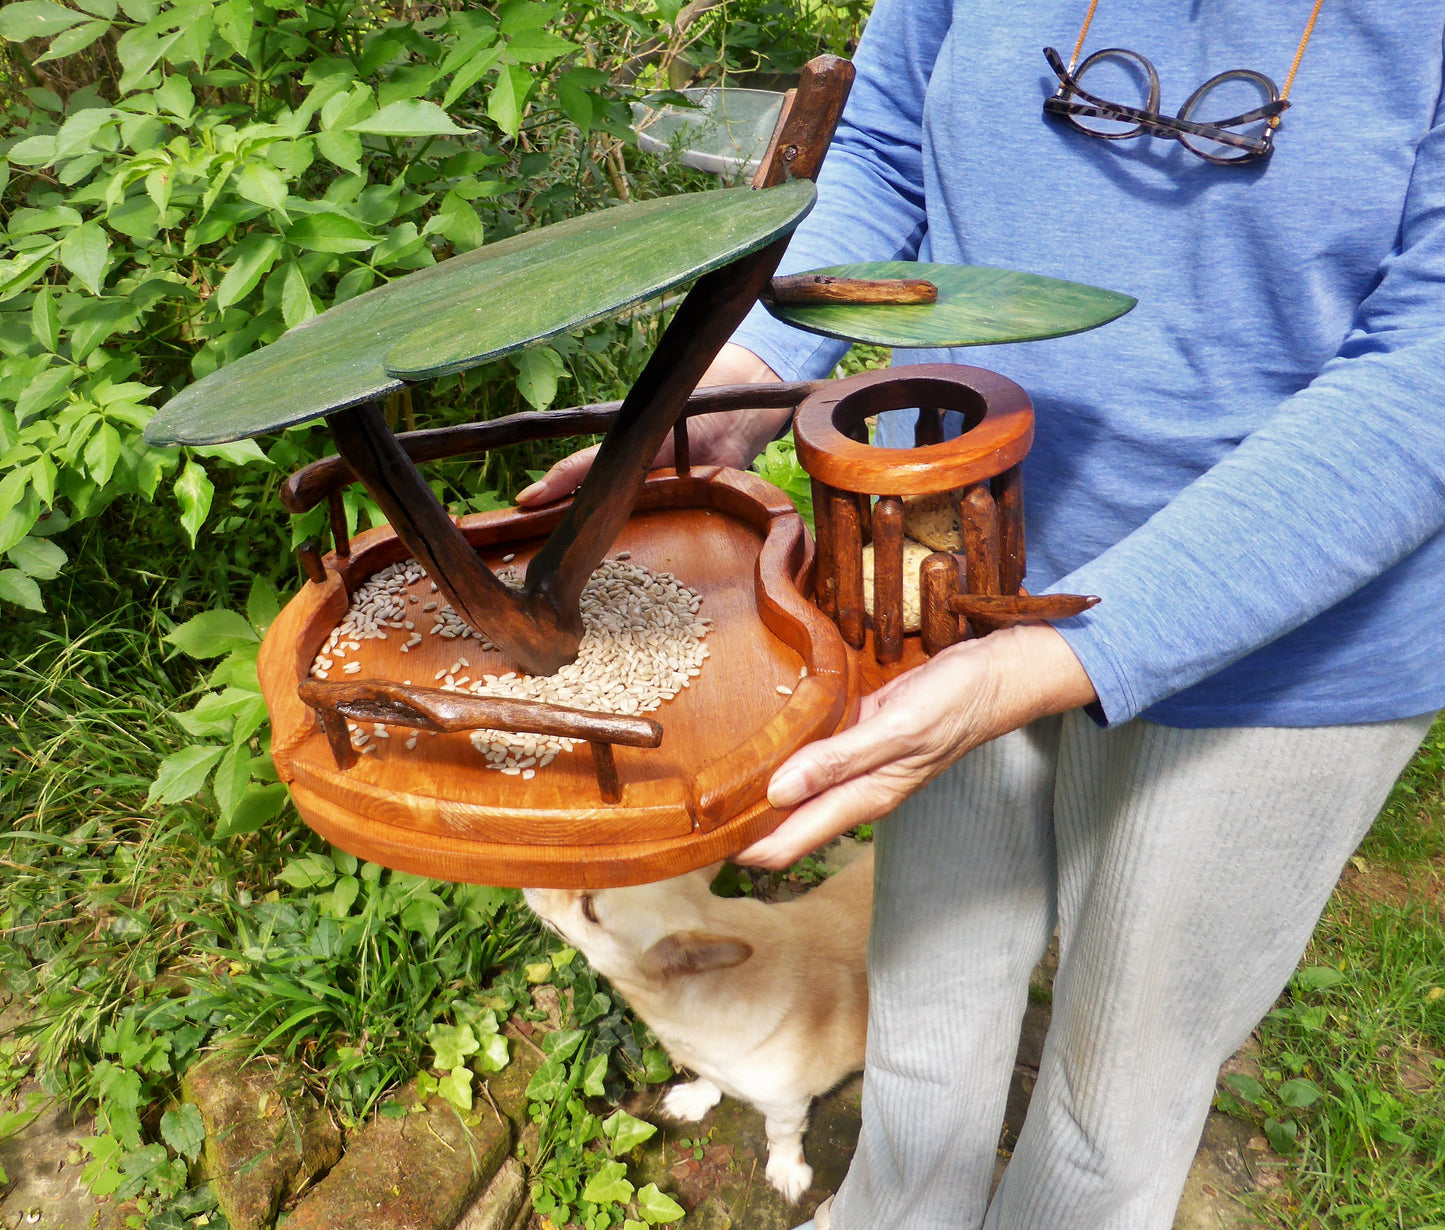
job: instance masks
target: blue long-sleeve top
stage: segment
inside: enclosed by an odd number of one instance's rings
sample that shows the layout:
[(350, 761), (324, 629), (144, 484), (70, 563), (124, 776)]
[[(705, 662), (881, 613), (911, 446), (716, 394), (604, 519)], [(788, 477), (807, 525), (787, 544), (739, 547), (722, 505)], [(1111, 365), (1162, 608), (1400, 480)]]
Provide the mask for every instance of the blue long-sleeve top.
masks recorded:
[[(1037, 413), (1035, 446), (1024, 464), (1029, 590), (1099, 594), (1102, 604), (1058, 626), (1087, 670), (1109, 723), (1137, 716), (1179, 726), (1340, 724), (1415, 715), (1445, 707), (1445, 113), (1441, 95), (1445, 4), (1438, 0), (1325, 0), (1268, 161), (1247, 167), (1211, 166), (1169, 140), (1098, 141), (1042, 116), (1042, 100), (1058, 86), (1040, 50), (1055, 45), (1067, 60), (1086, 6), (1003, 0), (879, 0), (855, 60), (859, 76), (819, 181), (819, 205), (792, 238), (783, 273), (860, 260), (911, 259), (1002, 266), (1118, 289), (1139, 298), (1131, 314), (1090, 333), (1019, 345), (895, 354), (895, 362), (964, 362), (999, 370), (1029, 391)], [(1192, 4), (1102, 0), (1082, 53), (1119, 46), (1143, 53), (1159, 70), (1162, 112), (1174, 114), (1197, 85), (1224, 69), (1253, 68), (1283, 84), (1312, 0), (1193, 0)], [(734, 337), (786, 378), (826, 376), (845, 346), (785, 327), (757, 309)], [(880, 444), (911, 444), (910, 412), (894, 412), (880, 426)]]

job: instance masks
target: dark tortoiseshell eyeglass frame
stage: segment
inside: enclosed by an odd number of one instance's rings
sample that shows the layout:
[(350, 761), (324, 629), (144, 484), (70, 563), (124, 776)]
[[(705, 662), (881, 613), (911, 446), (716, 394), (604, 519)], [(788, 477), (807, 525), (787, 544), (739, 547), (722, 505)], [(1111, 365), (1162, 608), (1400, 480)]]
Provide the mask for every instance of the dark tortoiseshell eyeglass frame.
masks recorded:
[[(1233, 70), (1219, 74), (1205, 82), (1186, 101), (1176, 117), (1159, 114), (1159, 80), (1152, 63), (1138, 53), (1119, 48), (1107, 48), (1088, 56), (1073, 74), (1053, 47), (1043, 51), (1060, 84), (1058, 91), (1043, 102), (1044, 114), (1061, 119), (1082, 134), (1108, 140), (1123, 140), (1145, 135), (1177, 140), (1192, 153), (1209, 162), (1221, 165), (1238, 165), (1268, 158), (1273, 149), (1272, 138), (1280, 116), (1290, 105), (1269, 77), (1252, 70)], [(1140, 109), (1111, 102), (1082, 89), (1078, 81), (1092, 64), (1102, 59), (1124, 59), (1140, 65), (1148, 75), (1149, 88), (1146, 106)], [(1225, 119), (1204, 123), (1187, 118), (1195, 105), (1221, 83), (1237, 79), (1260, 88), (1270, 101), (1261, 106)], [(1084, 125), (1077, 117), (1103, 119), (1132, 126), (1118, 132), (1102, 132)], [(1266, 120), (1264, 132), (1258, 136), (1243, 135), (1230, 129)], [(1230, 147), (1238, 153), (1214, 154), (1194, 143), (1198, 140)]]

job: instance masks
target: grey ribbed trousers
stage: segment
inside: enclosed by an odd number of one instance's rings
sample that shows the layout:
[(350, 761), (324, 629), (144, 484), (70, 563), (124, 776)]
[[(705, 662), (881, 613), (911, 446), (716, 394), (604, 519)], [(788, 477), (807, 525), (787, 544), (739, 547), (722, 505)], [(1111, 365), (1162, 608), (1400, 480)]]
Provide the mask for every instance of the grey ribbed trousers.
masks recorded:
[[(832, 1207), (833, 1230), (957, 1230), (1168, 1230), (1205, 1121), (1220, 1064), (1238, 1048), (1287, 982), (1342, 868), (1430, 725), (1430, 717), (1348, 727), (1180, 730), (1137, 720), (1106, 732), (1077, 712), (1034, 724), (975, 750), (877, 826), (876, 894), (869, 954), (870, 1015), (861, 1135), (855, 1159)], [(1040, 1075), (1016, 1150), (991, 1205), (988, 1194), (1029, 977), (1058, 924), (1060, 961)]]

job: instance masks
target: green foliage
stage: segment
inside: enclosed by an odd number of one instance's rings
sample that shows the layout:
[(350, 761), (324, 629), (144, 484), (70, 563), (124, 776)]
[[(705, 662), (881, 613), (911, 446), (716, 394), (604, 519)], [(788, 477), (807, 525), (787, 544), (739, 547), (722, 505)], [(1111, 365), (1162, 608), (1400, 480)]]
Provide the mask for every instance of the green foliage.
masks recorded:
[[(148, 449), (139, 434), (157, 404), (193, 381), (332, 305), (451, 254), (615, 199), (613, 181), (598, 159), (627, 134), (625, 107), (593, 61), (630, 25), (597, 4), (570, 9), (536, 0), (433, 12), (417, 21), (395, 6), (351, 0), (311, 5), (259, 4), (251, 0), (178, 0), (101, 6), (96, 17), (36, 0), (7, 6), (0, 34), (9, 41), (52, 40), (34, 63), (74, 72), (85, 81), (64, 98), (40, 84), (11, 95), (0, 123), (5, 258), (0, 261), (0, 549), (13, 567), (0, 571), (0, 600), (41, 611), (42, 587), (65, 567), (69, 554), (54, 538), (72, 524), (99, 515), (116, 497), (174, 500), (191, 546), (226, 498), (223, 488), (275, 463), (289, 466), (315, 455), (310, 431), (291, 432), (289, 447), (242, 444), (175, 451)], [(485, 377), (540, 407), (552, 403), (565, 370), (587, 365), (572, 339), (493, 368)], [(465, 379), (443, 391), (443, 404), (468, 390)]]

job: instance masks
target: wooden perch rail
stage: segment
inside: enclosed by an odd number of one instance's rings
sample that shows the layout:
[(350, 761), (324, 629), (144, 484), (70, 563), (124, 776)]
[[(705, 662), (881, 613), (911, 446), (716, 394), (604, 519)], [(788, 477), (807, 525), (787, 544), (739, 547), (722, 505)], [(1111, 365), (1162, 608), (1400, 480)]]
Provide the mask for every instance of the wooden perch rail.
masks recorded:
[(1100, 597), (1066, 594), (1011, 596), (969, 593), (953, 595), (947, 604), (954, 614), (1000, 626), (1028, 622), (1071, 618), (1095, 606), (1100, 602)]
[[(488, 421), (400, 433), (395, 437), (408, 457), (415, 463), (438, 461), (529, 441), (564, 438), (606, 431), (615, 421), (621, 400), (556, 410), (524, 412)], [(682, 416), (749, 409), (793, 409), (808, 396), (824, 386), (825, 381), (799, 381), (752, 385), (713, 386), (694, 391), (687, 402)], [(293, 473), (283, 482), (278, 496), (288, 513), (301, 514), (359, 479), (342, 456), (334, 455), (316, 461)]]
[(774, 277), (767, 292), (762, 296), (763, 300), (781, 305), (799, 306), (828, 304), (885, 305), (934, 304), (938, 299), (938, 287), (927, 279), (863, 279), (824, 274), (803, 274)]
[(574, 709), (543, 702), (501, 697), (487, 697), (383, 681), (327, 682), (307, 679), (297, 687), (299, 698), (317, 713), (339, 769), (350, 769), (358, 759), (347, 728), (347, 720), (386, 724), (441, 733), (488, 729), (582, 740), (590, 744), (603, 800), (612, 803), (620, 801), (620, 785), (611, 749), (612, 744), (644, 748), (659, 747), (664, 728), (654, 719)]

